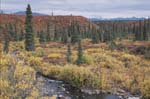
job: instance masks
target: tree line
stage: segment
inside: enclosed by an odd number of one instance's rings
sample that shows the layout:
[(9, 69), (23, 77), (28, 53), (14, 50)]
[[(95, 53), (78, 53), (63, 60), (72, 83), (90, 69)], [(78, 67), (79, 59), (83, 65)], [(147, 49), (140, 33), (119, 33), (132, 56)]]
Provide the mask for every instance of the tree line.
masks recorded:
[(150, 40), (150, 17), (149, 19), (141, 20), (133, 22), (121, 21), (105, 21), (95, 22), (95, 24), (91, 22), (86, 26), (82, 26), (82, 28), (80, 24), (77, 20), (72, 20), (68, 26), (66, 27), (60, 26), (55, 23), (56, 22), (50, 21), (52, 20), (47, 21), (46, 29), (41, 30), (35, 33), (34, 30), (33, 26), (33, 22), (32, 18), (33, 18), (31, 9), (30, 5), (28, 5), (26, 10), (25, 29), (21, 29), (20, 31), (17, 31), (17, 25), (15, 22), (14, 24), (12, 23), (6, 24), (4, 28), (6, 29), (8, 33), (4, 35), (4, 51), (7, 52), (8, 52), (9, 48), (9, 42), (12, 41), (23, 41), (23, 39), (25, 43), (25, 47), (26, 51), (34, 51), (35, 49), (35, 37), (39, 39), (39, 41), (41, 44), (46, 42), (55, 41), (64, 42), (62, 43), (68, 44), (67, 61), (70, 62), (71, 62), (71, 45), (78, 43), (78, 57), (79, 59), (77, 61), (78, 64), (83, 63), (82, 58), (83, 58), (83, 54), (82, 49), (83, 51), (81, 44), (82, 39), (88, 38), (92, 40), (92, 43), (106, 42), (111, 41), (118, 39), (127, 39), (138, 40), (142, 41), (142, 40), (146, 41)]
[(95, 22), (99, 27), (99, 33), (98, 33), (99, 35), (98, 39), (103, 42), (110, 41), (114, 40), (118, 38), (119, 39), (130, 39), (136, 41), (146, 41), (150, 40), (150, 18), (146, 19), (137, 21), (105, 21)]

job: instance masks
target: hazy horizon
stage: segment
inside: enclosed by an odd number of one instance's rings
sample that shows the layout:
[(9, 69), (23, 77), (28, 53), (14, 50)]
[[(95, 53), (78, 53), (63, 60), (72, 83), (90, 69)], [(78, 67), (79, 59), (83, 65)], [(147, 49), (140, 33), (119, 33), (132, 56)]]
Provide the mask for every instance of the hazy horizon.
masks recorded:
[(6, 13), (12, 13), (20, 11), (25, 11), (27, 4), (30, 4), (32, 8), (32, 11), (35, 12), (50, 15), (53, 11), (54, 15), (70, 15), (70, 14), (88, 17), (89, 18), (116, 18), (121, 17), (125, 18), (132, 17), (146, 17), (150, 16), (150, 1), (148, 0), (128, 0), (124, 1), (120, 0), (82, 0), (74, 0), (76, 1), (68, 0), (43, 0), (45, 1), (37, 0), (36, 1), (30, 0), (1, 0), (1, 10), (5, 12)]

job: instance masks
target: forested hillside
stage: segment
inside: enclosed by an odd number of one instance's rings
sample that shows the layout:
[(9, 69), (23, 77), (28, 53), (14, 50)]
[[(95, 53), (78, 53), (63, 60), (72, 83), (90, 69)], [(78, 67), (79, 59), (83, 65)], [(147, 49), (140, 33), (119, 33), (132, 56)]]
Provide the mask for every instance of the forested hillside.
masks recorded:
[[(81, 27), (82, 26), (86, 26), (91, 23), (89, 21), (87, 18), (80, 16), (70, 16), (72, 15), (68, 16), (70, 15), (66, 16), (54, 16), (50, 15), (52, 16), (34, 16), (33, 18), (34, 28), (36, 32), (42, 29), (44, 29), (42, 30), (46, 29), (47, 23), (52, 22), (54, 24), (58, 25), (58, 26), (63, 28), (68, 26), (72, 21), (75, 21), (80, 22)], [(2, 14), (0, 15), (1, 19), (0, 23), (1, 25), (12, 24), (16, 24), (17, 26), (18, 31), (24, 27), (25, 18), (26, 17), (22, 15), (8, 14)]]

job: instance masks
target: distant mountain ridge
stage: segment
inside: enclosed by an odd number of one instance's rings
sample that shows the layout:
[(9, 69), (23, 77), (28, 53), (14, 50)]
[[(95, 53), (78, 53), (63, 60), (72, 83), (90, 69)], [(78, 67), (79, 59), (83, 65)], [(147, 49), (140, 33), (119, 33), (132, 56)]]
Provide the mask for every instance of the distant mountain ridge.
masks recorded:
[[(32, 12), (32, 15), (35, 16), (49, 16), (46, 14), (38, 13), (36, 12)], [(26, 15), (26, 12), (24, 11), (21, 11), (17, 12), (13, 13), (13, 14), (18, 15)]]
[(120, 17), (116, 18), (89, 18), (90, 21), (130, 21), (143, 20), (147, 18), (144, 17), (138, 17), (140, 18), (136, 17), (129, 17), (125, 18)]
[[(143, 17), (128, 17), (124, 18), (122, 17), (119, 17), (115, 18), (89, 18), (90, 21), (130, 21), (143, 20), (147, 18)], [(47, 14), (39, 13), (35, 12), (32, 12), (32, 15), (35, 16), (50, 16)], [(12, 14), (19, 15), (26, 15), (26, 12), (24, 11), (19, 11)]]

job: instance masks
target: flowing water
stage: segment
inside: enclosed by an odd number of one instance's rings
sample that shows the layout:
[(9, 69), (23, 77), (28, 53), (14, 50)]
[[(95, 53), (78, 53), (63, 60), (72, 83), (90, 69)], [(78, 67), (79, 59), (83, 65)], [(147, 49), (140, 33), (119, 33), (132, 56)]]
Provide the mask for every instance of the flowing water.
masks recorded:
[[(37, 77), (36, 85), (39, 90), (40, 95), (41, 97), (46, 96), (53, 97), (49, 99), (123, 99), (123, 97), (119, 97), (115, 95), (105, 94), (99, 94), (93, 95), (93, 94), (91, 95), (80, 92), (76, 89), (71, 87), (69, 84), (65, 84), (61, 81), (51, 79), (42, 75), (38, 73), (37, 72), (36, 79)], [(10, 53), (19, 60), (21, 60), (16, 57), (17, 51), (13, 51), (15, 52)], [(141, 99), (138, 97), (129, 97), (126, 99)]]
[(66, 84), (65, 84), (61, 81), (53, 80), (43, 76), (39, 74), (37, 76), (37, 84), (39, 87), (40, 92), (40, 96), (47, 96), (54, 97), (51, 99), (55, 98), (53, 99), (120, 99), (117, 96), (113, 95), (104, 94), (92, 95), (88, 95), (80, 92), (73, 88), (70, 88), (70, 86)]
[[(46, 96), (53, 97), (49, 99), (119, 99), (118, 97), (114, 95), (102, 94), (90, 95), (82, 93), (78, 91), (76, 90), (78, 89), (70, 88), (72, 87), (68, 84), (65, 84), (61, 81), (49, 79), (49, 78), (42, 75), (38, 73), (37, 72), (36, 79), (37, 77), (36, 85), (39, 90), (39, 93), (41, 97)], [(13, 51), (15, 52), (10, 53), (19, 60), (21, 60), (16, 57), (17, 51)]]

